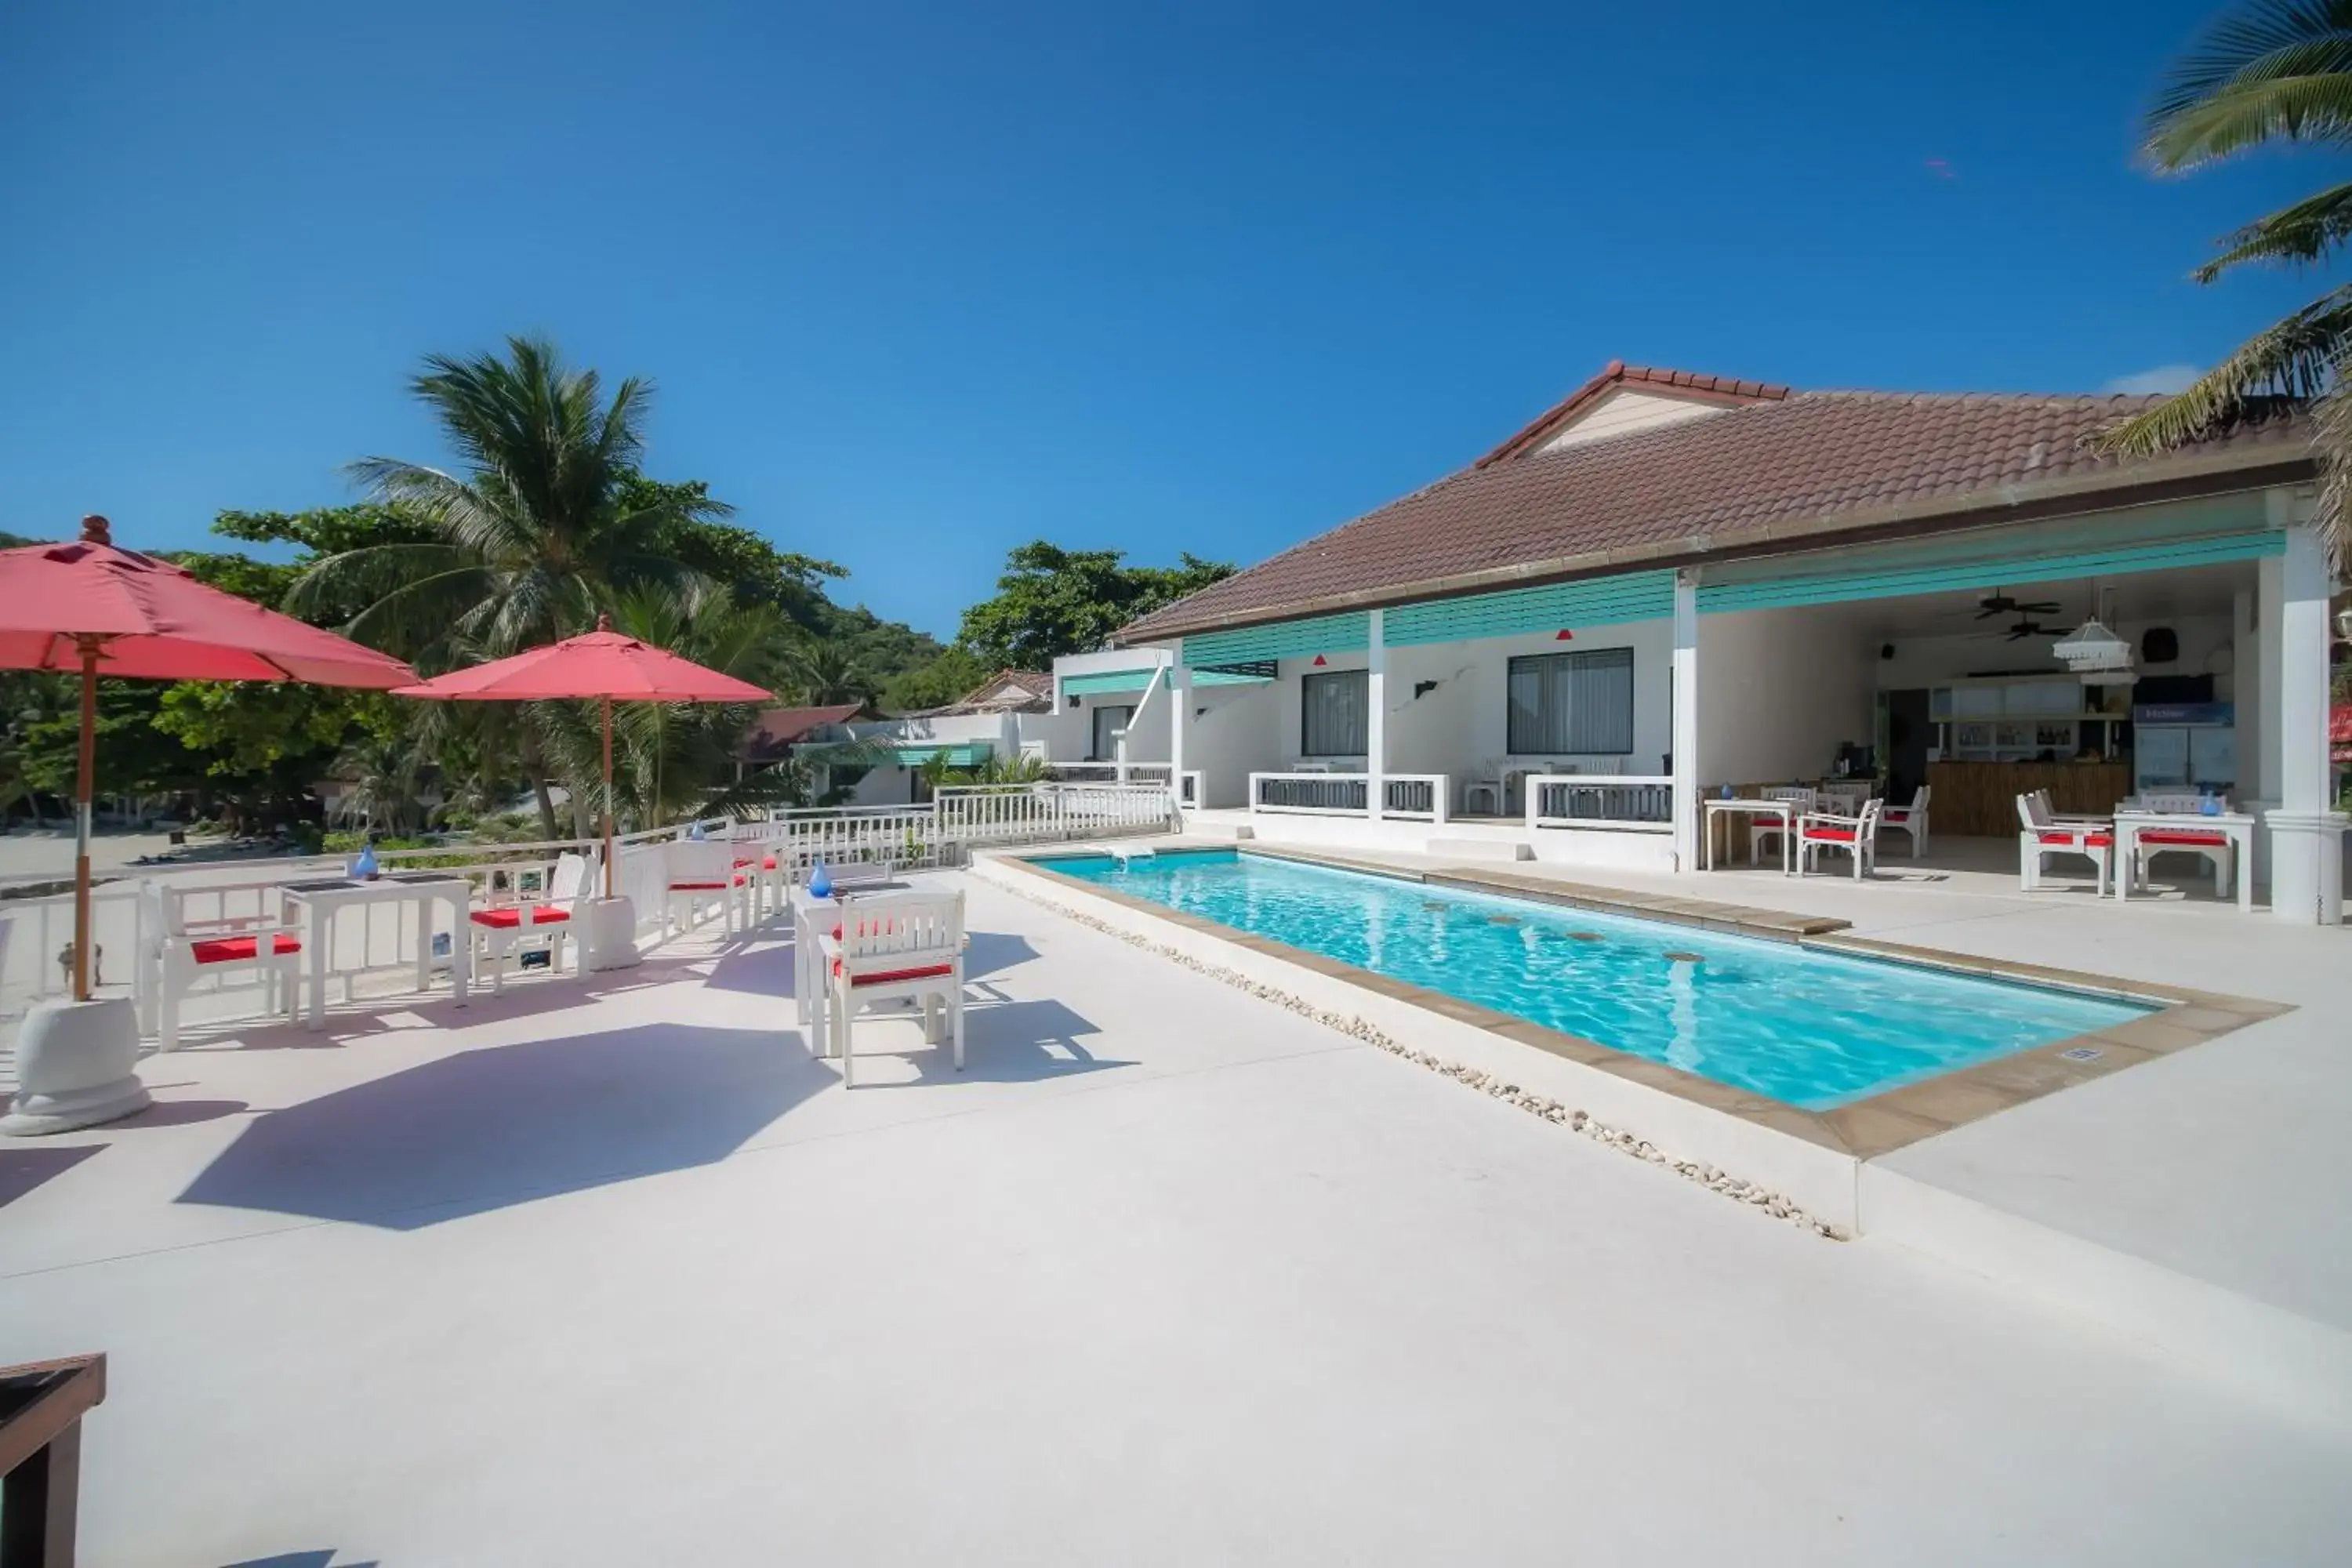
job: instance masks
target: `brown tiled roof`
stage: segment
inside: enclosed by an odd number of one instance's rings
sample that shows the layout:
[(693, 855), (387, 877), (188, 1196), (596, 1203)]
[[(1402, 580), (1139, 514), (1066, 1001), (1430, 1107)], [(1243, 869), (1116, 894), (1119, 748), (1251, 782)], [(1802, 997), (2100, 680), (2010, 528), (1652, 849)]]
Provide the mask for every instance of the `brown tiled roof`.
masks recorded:
[[(953, 704), (913, 713), (907, 717), (937, 717), (952, 715), (1050, 709), (1054, 697), (1053, 677), (1048, 673), (1008, 668), (1000, 670)], [(1009, 685), (1025, 694), (1017, 699), (1000, 699), (997, 694)]]
[[(1563, 422), (1570, 405), (1635, 374), (1617, 366), (1476, 464), (1129, 625), (1118, 637), (1125, 643), (1339, 609), (1685, 562), (1713, 552), (1766, 553), (1816, 534), (1914, 528), (1928, 532), (2145, 499), (2170, 486), (2224, 490), (2308, 470), (2308, 425), (2285, 410), (2175, 452), (2126, 462), (2085, 450), (2084, 438), (2161, 397), (1791, 392), (1754, 383), (1700, 377), (1707, 393), (1744, 399), (1719, 414), (1623, 432), (1546, 452), (1529, 449)], [(1642, 370), (1645, 381), (1681, 374)]]
[(1478, 461), (1473, 467), (1485, 468), (1537, 448), (1610, 392), (1630, 385), (1696, 401), (1732, 405), (1785, 399), (1791, 389), (1783, 385), (1675, 370), (1628, 365), (1621, 360), (1611, 360), (1600, 373)]
[(744, 743), (747, 753), (753, 758), (765, 758), (829, 725), (845, 723), (870, 712), (864, 703), (852, 703), (827, 706), (771, 709), (763, 710)]

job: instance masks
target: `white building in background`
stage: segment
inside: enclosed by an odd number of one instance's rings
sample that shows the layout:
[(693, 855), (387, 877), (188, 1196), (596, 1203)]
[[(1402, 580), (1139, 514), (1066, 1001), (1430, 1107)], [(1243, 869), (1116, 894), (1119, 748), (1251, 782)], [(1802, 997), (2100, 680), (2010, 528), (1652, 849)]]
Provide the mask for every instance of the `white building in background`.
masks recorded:
[[(1704, 797), (1855, 771), (1881, 777), (1898, 804), (1932, 785), (1937, 834), (2015, 838), (2015, 795), (2048, 788), (2060, 810), (2104, 811), (2141, 787), (2218, 788), (2262, 816), (2254, 874), (2283, 919), (2336, 918), (2344, 847), (2327, 742), (2333, 576), (2314, 530), (2308, 422), (2285, 404), (2189, 448), (2126, 463), (2093, 452), (2085, 439), (2149, 398), (1824, 393), (1614, 363), (1499, 447), (1450, 477), (1131, 624), (1113, 649), (1055, 662), (1053, 754), (1126, 730), (1126, 759), (1197, 778), (1188, 795), (1198, 819), (1247, 824), (1263, 837), (1494, 852), (1600, 866), (1686, 870), (1697, 865)], [(2131, 679), (2091, 685), (2052, 648), (2095, 619), (2128, 646)]]

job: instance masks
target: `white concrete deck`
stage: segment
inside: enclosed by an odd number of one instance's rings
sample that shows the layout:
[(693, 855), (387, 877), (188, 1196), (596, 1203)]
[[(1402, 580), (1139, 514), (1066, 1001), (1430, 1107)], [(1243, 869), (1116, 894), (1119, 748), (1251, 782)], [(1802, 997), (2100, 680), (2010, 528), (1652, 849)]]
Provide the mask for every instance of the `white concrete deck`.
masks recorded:
[[(1514, 873), (1848, 919), (1858, 936), (2286, 1002), (2298, 1009), (2188, 1051), (2053, 1095), (1881, 1157), (1863, 1190), (1865, 1227), (1937, 1250), (2059, 1304), (2106, 1316), (2110, 1305), (2171, 1295), (2149, 1331), (2190, 1331), (2258, 1375), (2291, 1384), (2324, 1363), (2334, 1384), (2327, 1401), (2352, 1410), (2352, 1206), (2343, 1203), (2338, 1153), (2352, 1100), (2352, 928), (2303, 928), (2239, 912), (2201, 880), (2167, 881), (2187, 860), (2160, 862), (2157, 899), (2095, 900), (2087, 874), (2021, 894), (2010, 841), (1940, 839), (1922, 865), (1895, 848), (1868, 884), (1834, 873), (1791, 879), (1771, 866), (1677, 878), (1538, 861), (1511, 864)], [(1416, 869), (1479, 861), (1310, 844)], [(2283, 1314), (2234, 1314), (2215, 1291)], [(1284, 827), (1276, 818), (1266, 842), (1279, 848)]]
[[(697, 964), (654, 964), (593, 995), (568, 976), (456, 1014), (443, 1002), (345, 1012), (325, 1041), (276, 1028), (150, 1063), (161, 1106), (134, 1123), (4, 1151), (24, 1192), (0, 1210), (0, 1360), (107, 1350), (112, 1394), (91, 1419), (85, 1458), (85, 1561), (111, 1565), (1009, 1562), (2335, 1563), (2352, 1552), (2351, 1438), (2289, 1417), (2107, 1331), (1895, 1246), (1823, 1242), (1247, 995), (971, 881), (974, 969), (993, 1001), (972, 1009), (970, 1071), (957, 1076), (901, 1022), (874, 1028), (854, 1093), (804, 1053), (788, 1017), (789, 950), (769, 934)], [(1978, 918), (1956, 907), (1938, 925), (2029, 944), (2040, 916)]]

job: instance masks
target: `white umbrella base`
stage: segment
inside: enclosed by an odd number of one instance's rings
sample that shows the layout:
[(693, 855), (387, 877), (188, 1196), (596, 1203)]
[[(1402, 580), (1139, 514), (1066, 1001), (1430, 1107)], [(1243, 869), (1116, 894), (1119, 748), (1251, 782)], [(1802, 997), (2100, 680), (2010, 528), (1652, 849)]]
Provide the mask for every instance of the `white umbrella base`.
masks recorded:
[(152, 1096), (136, 1075), (138, 1027), (132, 1001), (116, 996), (81, 1003), (55, 1002), (37, 1005), (26, 1016), (18, 1038), (16, 1067), (19, 1086), (11, 1114), (0, 1118), (0, 1135), (21, 1137), (58, 1133), (108, 1122), (134, 1113), (151, 1104)]
[(583, 945), (583, 964), (587, 973), (600, 973), (634, 967), (641, 962), (635, 936), (636, 918), (633, 901), (625, 896), (591, 901), (587, 909)]

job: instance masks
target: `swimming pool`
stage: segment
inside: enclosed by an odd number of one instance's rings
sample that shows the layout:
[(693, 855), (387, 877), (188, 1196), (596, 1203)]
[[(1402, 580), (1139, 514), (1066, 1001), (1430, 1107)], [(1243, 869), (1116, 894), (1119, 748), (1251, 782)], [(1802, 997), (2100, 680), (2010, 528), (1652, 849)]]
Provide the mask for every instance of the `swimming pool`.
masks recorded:
[(1101, 855), (1041, 857), (1035, 863), (1064, 875), (1328, 957), (1811, 1110), (1826, 1110), (1922, 1079), (2146, 1016), (2148, 1006), (1802, 948), (1784, 943), (1215, 849), (1119, 860)]

